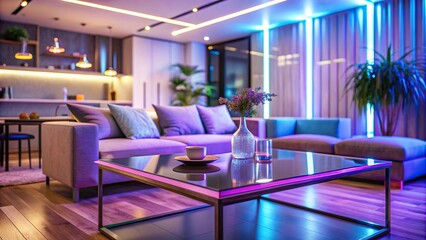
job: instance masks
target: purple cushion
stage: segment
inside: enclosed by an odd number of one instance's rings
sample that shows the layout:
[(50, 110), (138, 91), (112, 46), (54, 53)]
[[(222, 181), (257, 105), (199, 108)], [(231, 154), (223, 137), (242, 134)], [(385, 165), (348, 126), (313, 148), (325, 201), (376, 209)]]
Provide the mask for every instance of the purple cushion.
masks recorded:
[(165, 136), (171, 136), (193, 134), (201, 134), (205, 133), (201, 120), (195, 105), (189, 106), (178, 107), (174, 106), (161, 106), (153, 105), (158, 117), (160, 125), (163, 130)]
[(68, 108), (72, 114), (75, 119), (79, 122), (90, 123), (96, 124), (98, 127), (98, 139), (113, 138), (120, 138), (124, 136), (113, 117), (108, 109), (94, 107), (76, 104), (67, 104)]
[(197, 109), (204, 125), (205, 129), (208, 134), (222, 134), (231, 133), (235, 132), (237, 128), (230, 115), (225, 105), (221, 105), (213, 107), (205, 107), (197, 105)]
[(308, 134), (296, 134), (294, 135), (290, 135), (273, 139), (273, 148), (285, 149), (289, 150), (300, 151), (307, 151), (319, 153), (332, 154), (334, 153), (334, 145), (340, 141), (340, 139), (333, 137), (324, 135)]
[(346, 156), (362, 157), (367, 158), (367, 157), (385, 160), (401, 161), (419, 158), (426, 158), (426, 142), (415, 138), (399, 137), (394, 137), (378, 136), (371, 138), (361, 137), (348, 139), (336, 144), (335, 149), (336, 154)]
[(198, 135), (194, 135), (172, 136), (163, 136), (160, 138), (164, 139), (176, 141), (181, 142), (189, 146), (207, 146), (207, 154), (214, 154), (231, 152), (231, 143), (232, 135), (223, 134), (221, 135), (199, 134)]
[(99, 141), (99, 150), (101, 158), (115, 158), (137, 156), (152, 155), (163, 154), (184, 153), (186, 145), (180, 142), (161, 139), (149, 138), (151, 139), (139, 139), (133, 140), (125, 138), (105, 139)]

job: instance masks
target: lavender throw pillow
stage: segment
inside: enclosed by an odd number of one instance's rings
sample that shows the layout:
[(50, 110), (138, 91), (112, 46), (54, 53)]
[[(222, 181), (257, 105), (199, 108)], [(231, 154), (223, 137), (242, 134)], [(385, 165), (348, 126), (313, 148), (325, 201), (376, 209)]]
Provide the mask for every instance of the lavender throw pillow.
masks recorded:
[(205, 134), (204, 128), (197, 110), (195, 106), (184, 106), (180, 107), (174, 106), (159, 106), (153, 105), (158, 117), (160, 126), (163, 130), (165, 136), (187, 135), (192, 134)]
[(101, 108), (82, 105), (76, 104), (67, 104), (68, 108), (77, 122), (92, 123), (98, 125), (98, 139), (115, 138), (120, 138), (124, 136), (113, 117), (108, 109)]
[(237, 128), (230, 115), (225, 105), (221, 105), (213, 107), (205, 107), (196, 105), (207, 133), (210, 134), (222, 134), (231, 133), (235, 132)]
[(124, 106), (120, 106), (109, 104), (108, 105), (112, 115), (118, 124), (118, 125), (127, 138), (131, 139), (154, 138), (159, 138), (160, 135), (156, 126), (152, 119), (148, 115), (143, 109), (138, 109), (130, 107)]

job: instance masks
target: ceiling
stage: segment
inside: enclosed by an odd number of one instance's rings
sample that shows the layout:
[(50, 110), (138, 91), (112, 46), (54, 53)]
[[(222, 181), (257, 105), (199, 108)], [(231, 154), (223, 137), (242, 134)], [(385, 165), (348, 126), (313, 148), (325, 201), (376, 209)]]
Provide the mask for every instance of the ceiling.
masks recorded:
[[(71, 3), (60, 0), (32, 0), (28, 6), (23, 9), (16, 15), (10, 15), (18, 6), (21, 0), (0, 0), (0, 20), (34, 24), (46, 27), (71, 31), (100, 35), (108, 35), (109, 31), (106, 26), (112, 26), (112, 36), (120, 38), (135, 35), (181, 42), (204, 42), (203, 37), (208, 35), (211, 39), (205, 43), (209, 44), (226, 41), (232, 39), (247, 36), (254, 32), (261, 30), (265, 24), (274, 27), (300, 21), (306, 18), (307, 14), (314, 17), (357, 7), (365, 4), (366, 0), (288, 0), (269, 7), (218, 23), (174, 36), (170, 33), (186, 27), (167, 23), (154, 27), (148, 31), (137, 32), (137, 30), (159, 22), (159, 21), (142, 18)], [(155, 15), (160, 17), (169, 18), (216, 1), (217, 0), (80, 0), (86, 2), (93, 3), (140, 13)], [(197, 24), (268, 2), (270, 0), (226, 0), (201, 10), (176, 19), (192, 24)], [(82, 27), (82, 23), (87, 24)]]

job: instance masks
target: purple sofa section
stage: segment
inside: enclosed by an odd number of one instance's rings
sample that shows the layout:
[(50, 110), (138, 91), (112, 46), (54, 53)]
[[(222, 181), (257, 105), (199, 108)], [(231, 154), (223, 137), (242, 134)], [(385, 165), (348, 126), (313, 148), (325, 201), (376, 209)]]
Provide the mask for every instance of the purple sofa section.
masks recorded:
[(198, 134), (196, 135), (192, 135), (170, 136), (162, 136), (161, 139), (168, 140), (177, 141), (189, 146), (207, 146), (207, 153), (209, 155), (222, 153), (231, 152), (231, 141), (232, 135), (228, 134), (218, 135), (220, 134)]
[(392, 136), (394, 137), (377, 136), (373, 138), (360, 137), (356, 138), (348, 139), (336, 144), (335, 148), (336, 154), (345, 156), (366, 157), (378, 159), (397, 161), (401, 161), (419, 158), (426, 157), (426, 142), (418, 139)]
[(135, 140), (119, 138), (114, 138), (112, 139), (104, 139), (99, 141), (99, 152), (100, 158), (121, 158), (135, 156), (152, 155), (163, 154), (184, 153), (186, 145), (180, 142), (163, 139), (158, 139), (154, 138), (148, 139), (137, 139)]
[(308, 134), (296, 134), (294, 135), (290, 135), (273, 139), (273, 148), (285, 149), (289, 150), (300, 151), (307, 151), (319, 153), (330, 154), (334, 154), (334, 145), (340, 141), (340, 139), (334, 137), (322, 135)]
[[(402, 189), (404, 181), (410, 180), (422, 176), (426, 174), (426, 142), (418, 139), (402, 137), (377, 136), (372, 138), (358, 137), (341, 141), (335, 145), (335, 153), (344, 156), (370, 158), (392, 161), (391, 178), (394, 186)], [(356, 175), (360, 178), (376, 180), (384, 180), (384, 175), (383, 171), (377, 172), (377, 171)]]

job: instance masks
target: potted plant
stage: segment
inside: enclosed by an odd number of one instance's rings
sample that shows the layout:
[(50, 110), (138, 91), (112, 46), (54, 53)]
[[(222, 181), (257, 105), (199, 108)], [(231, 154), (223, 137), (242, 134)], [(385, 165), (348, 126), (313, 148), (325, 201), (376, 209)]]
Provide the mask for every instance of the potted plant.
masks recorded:
[(204, 71), (198, 69), (198, 66), (192, 66), (181, 64), (176, 64), (172, 67), (178, 67), (180, 71), (179, 75), (172, 78), (171, 83), (171, 87), (175, 92), (175, 98), (172, 102), (172, 105), (177, 106), (185, 106), (190, 105), (197, 104), (200, 96), (204, 96), (209, 97), (213, 96), (214, 86), (206, 84), (200, 83), (195, 83), (189, 82), (187, 78)]
[(426, 68), (426, 63), (424, 59), (407, 60), (408, 57), (414, 50), (405, 53), (400, 57), (393, 61), (393, 53), (390, 45), (388, 48), (385, 56), (375, 50), (376, 58), (372, 61), (367, 61), (366, 63), (354, 64), (347, 69), (353, 71), (349, 76), (346, 86), (346, 91), (354, 91), (353, 99), (360, 110), (366, 110), (367, 104), (374, 107), (379, 124), (381, 132), (383, 136), (392, 136), (396, 129), (401, 110), (406, 110), (408, 106), (418, 106), (420, 102), (426, 100), (426, 85), (424, 79)]
[(24, 41), (22, 40), (28, 41), (29, 37), (28, 31), (24, 28), (20, 27), (11, 27), (6, 29), (4, 35), (3, 33), (3, 38), (8, 40), (17, 41)]

